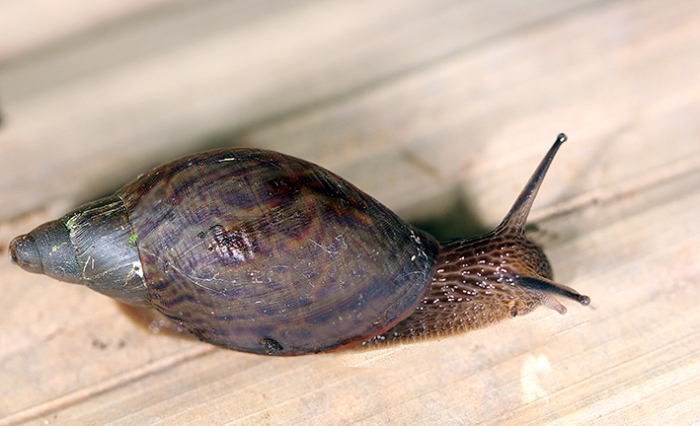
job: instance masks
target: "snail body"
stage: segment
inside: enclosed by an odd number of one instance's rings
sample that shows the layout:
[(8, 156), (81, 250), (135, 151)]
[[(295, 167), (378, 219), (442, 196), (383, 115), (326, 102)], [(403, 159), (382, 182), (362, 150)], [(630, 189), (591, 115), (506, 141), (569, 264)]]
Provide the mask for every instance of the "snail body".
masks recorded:
[(362, 344), (369, 346), (391, 341), (404, 341), (481, 327), (509, 316), (522, 315), (543, 304), (564, 314), (565, 309), (551, 294), (561, 294), (588, 305), (588, 298), (570, 288), (551, 281), (552, 272), (544, 253), (524, 237), (525, 221), (544, 174), (565, 137), (561, 134), (499, 228), (484, 236), (440, 245), (433, 237), (405, 223), (389, 209), (338, 176), (312, 163), (274, 152), (254, 149), (223, 149), (189, 156), (159, 167), (129, 183), (112, 196), (85, 205), (12, 241), (10, 248), (11, 260), (27, 271), (86, 286), (130, 305), (153, 307), (203, 341), (231, 349), (270, 355), (296, 355), (331, 351)]

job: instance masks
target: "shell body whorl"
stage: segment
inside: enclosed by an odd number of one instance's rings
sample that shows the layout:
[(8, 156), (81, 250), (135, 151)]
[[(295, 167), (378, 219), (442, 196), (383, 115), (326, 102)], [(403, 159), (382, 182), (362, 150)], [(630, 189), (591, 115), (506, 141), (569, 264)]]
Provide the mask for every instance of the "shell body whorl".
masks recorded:
[(381, 204), (330, 172), (301, 160), (273, 152), (248, 149), (227, 149), (187, 157), (156, 169), (127, 185), (117, 194), (124, 202), (128, 211), (152, 305), (161, 312), (207, 342), (242, 351), (288, 355), (328, 351), (361, 342), (389, 328), (410, 314), (419, 302), (435, 269), (437, 243), (432, 237), (412, 228)]

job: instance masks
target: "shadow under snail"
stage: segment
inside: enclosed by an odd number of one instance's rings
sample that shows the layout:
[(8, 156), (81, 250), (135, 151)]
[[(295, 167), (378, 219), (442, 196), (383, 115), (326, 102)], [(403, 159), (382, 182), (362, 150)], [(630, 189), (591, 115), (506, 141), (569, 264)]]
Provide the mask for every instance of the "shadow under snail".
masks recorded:
[(524, 228), (532, 203), (553, 157), (567, 137), (561, 133), (502, 222), (494, 231), (479, 237), (439, 244), (433, 237), (406, 224), (389, 209), (338, 176), (314, 164), (279, 153), (256, 149), (222, 149), (188, 156), (159, 167), (129, 183), (112, 196), (89, 203), (14, 240), (10, 244), (10, 258), (24, 270), (83, 285), (127, 304), (153, 307), (203, 341), (234, 350), (271, 355), (297, 355), (332, 351), (357, 345), (372, 346), (386, 342), (409, 341), (483, 327), (508, 317), (526, 314), (541, 304), (564, 314), (567, 309), (551, 295), (561, 295), (587, 305), (590, 299), (569, 287), (553, 282), (551, 268), (543, 252), (525, 237)]

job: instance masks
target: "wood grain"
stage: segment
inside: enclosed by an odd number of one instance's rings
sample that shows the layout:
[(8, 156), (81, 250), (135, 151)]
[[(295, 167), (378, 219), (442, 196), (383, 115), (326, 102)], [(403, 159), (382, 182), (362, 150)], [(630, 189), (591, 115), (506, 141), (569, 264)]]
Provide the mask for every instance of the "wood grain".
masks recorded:
[[(14, 3), (17, 20), (26, 15), (55, 29), (39, 34), (34, 26), (16, 25), (0, 47), (0, 251), (0, 424), (422, 424), (695, 424), (700, 422), (700, 338), (700, 83), (700, 5), (691, 1), (468, 2), (415, 0), (398, 2), (242, 1), (152, 2), (129, 10), (107, 6), (70, 22), (30, 13)], [(141, 327), (114, 302), (88, 290), (22, 272), (5, 255), (10, 239), (90, 198), (110, 192), (149, 167), (186, 153), (219, 146), (249, 146), (275, 149), (320, 163), (350, 180), (412, 222), (443, 225), (439, 235), (450, 237), (497, 224), (552, 141), (563, 130), (569, 137), (553, 165), (535, 204), (533, 237), (544, 246), (558, 280), (592, 297), (590, 308), (572, 304), (564, 317), (545, 309), (481, 330), (437, 341), (388, 349), (280, 359), (236, 353)]]

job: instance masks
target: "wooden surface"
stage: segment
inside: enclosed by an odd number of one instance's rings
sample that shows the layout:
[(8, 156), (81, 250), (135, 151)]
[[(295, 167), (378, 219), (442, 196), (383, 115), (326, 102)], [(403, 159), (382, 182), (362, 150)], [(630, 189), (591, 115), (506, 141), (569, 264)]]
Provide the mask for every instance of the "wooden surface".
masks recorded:
[[(79, 0), (61, 2), (8, 0), (0, 3), (0, 313), (0, 424), (514, 424), (694, 424), (700, 422), (700, 83), (700, 3), (693, 1), (415, 1), (389, 2), (278, 1), (124, 2), (98, 7)], [(558, 132), (569, 135), (542, 188), (530, 222), (538, 225), (533, 237), (545, 247), (558, 280), (592, 297), (590, 308), (572, 304), (564, 317), (544, 308), (486, 329), (427, 343), (376, 351), (279, 359), (236, 353), (142, 328), (114, 302), (89, 290), (21, 271), (6, 258), (9, 240), (87, 200), (111, 192), (148, 168), (180, 155), (218, 146), (251, 146), (275, 149), (320, 163), (350, 180), (414, 223), (425, 224), (445, 239), (497, 224)]]

